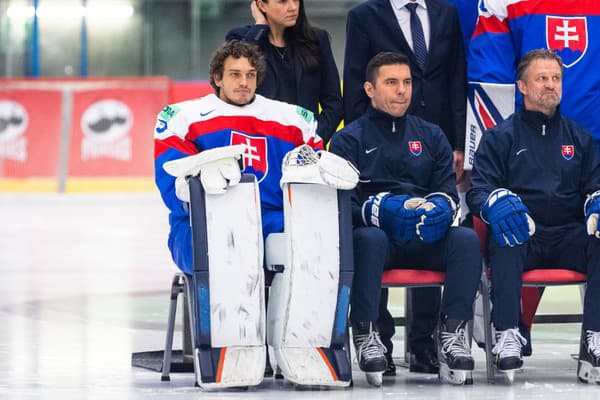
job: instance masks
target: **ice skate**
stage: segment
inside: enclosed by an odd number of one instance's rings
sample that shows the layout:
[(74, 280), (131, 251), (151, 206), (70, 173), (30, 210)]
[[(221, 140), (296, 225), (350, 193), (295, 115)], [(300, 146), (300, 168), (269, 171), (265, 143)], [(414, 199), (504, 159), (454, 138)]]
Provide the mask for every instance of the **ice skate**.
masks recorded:
[(467, 321), (453, 320), (442, 317), (442, 322), (439, 331), (438, 343), (439, 361), (440, 366), (439, 375), (440, 380), (444, 382), (456, 385), (461, 385), (472, 381), (472, 371), (474, 368), (474, 361), (471, 355), (470, 347), (467, 341), (465, 330)]
[(360, 322), (353, 324), (353, 338), (360, 370), (366, 373), (367, 382), (373, 386), (379, 387), (382, 385), (383, 375), (387, 368), (387, 363), (385, 355), (386, 350), (380, 339), (378, 331), (374, 330), (371, 322)]
[(586, 383), (593, 383), (600, 384), (600, 332), (596, 332), (587, 330), (583, 339), (580, 344), (580, 349), (577, 373), (579, 381)]
[(522, 353), (522, 348), (528, 341), (522, 336), (517, 328), (513, 328), (496, 332), (496, 343), (492, 351), (495, 356), (495, 364), (497, 369), (505, 375), (509, 383), (514, 382), (514, 373), (523, 366)]

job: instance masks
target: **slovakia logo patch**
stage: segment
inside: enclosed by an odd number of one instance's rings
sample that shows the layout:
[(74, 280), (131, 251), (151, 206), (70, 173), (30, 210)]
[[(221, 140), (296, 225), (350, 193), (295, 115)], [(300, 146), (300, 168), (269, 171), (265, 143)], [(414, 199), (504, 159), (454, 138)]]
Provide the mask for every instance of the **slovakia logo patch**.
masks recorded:
[(570, 160), (573, 158), (574, 154), (574, 146), (572, 145), (562, 145), (561, 149), (561, 153), (564, 159), (565, 158), (566, 160)]
[(570, 17), (546, 16), (546, 42), (548, 49), (556, 51), (561, 56), (564, 66), (568, 68), (574, 65), (581, 60), (587, 51), (588, 43), (587, 17)]
[(422, 152), (422, 146), (420, 141), (409, 141), (409, 149), (412, 154), (416, 156), (420, 156)]
[(258, 182), (261, 182), (268, 173), (267, 146), (267, 138), (263, 137), (254, 137), (235, 131), (231, 131), (231, 145), (242, 145), (246, 148), (242, 156), (244, 168), (243, 172), (252, 173), (257, 177)]

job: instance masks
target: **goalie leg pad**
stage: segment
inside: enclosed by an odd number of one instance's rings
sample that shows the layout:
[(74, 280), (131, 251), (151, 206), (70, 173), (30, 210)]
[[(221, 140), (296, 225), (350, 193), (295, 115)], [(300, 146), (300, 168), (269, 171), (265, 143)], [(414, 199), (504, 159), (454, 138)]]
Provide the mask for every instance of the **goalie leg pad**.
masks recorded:
[[(267, 341), (284, 376), (292, 382), (303, 385), (346, 386), (350, 385), (351, 375), (347, 354), (343, 348), (351, 281), (341, 270), (338, 211), (338, 194), (336, 190), (326, 186), (316, 184), (294, 184), (284, 187), (285, 235), (279, 237), (284, 239), (286, 251), (278, 253), (286, 257), (283, 272), (276, 274), (271, 285), (267, 317), (268, 334)], [(266, 264), (277, 264), (268, 259)], [(267, 247), (272, 242), (267, 238)], [(266, 254), (273, 254), (268, 248)]]
[[(196, 379), (200, 387), (209, 389), (258, 385), (263, 379), (266, 355), (265, 336), (265, 314), (263, 258), (263, 246), (258, 185), (253, 178), (231, 188), (224, 194), (219, 196), (202, 194), (200, 202), (195, 190), (190, 186), (191, 196), (192, 235), (194, 251), (193, 286), (191, 296), (194, 300), (194, 308), (191, 313), (193, 330)], [(201, 188), (200, 182), (195, 178), (190, 181), (194, 181), (196, 188)]]

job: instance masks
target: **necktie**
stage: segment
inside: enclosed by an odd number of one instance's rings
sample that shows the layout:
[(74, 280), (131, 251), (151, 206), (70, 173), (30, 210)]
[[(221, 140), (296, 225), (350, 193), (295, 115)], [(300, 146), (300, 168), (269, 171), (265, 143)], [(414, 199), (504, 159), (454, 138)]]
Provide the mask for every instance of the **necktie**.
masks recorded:
[(425, 41), (424, 34), (421, 22), (416, 12), (416, 9), (419, 5), (415, 3), (410, 3), (406, 5), (411, 14), (410, 17), (410, 25), (412, 37), (413, 45), (413, 50), (418, 64), (422, 71), (424, 71), (427, 54), (426, 42)]

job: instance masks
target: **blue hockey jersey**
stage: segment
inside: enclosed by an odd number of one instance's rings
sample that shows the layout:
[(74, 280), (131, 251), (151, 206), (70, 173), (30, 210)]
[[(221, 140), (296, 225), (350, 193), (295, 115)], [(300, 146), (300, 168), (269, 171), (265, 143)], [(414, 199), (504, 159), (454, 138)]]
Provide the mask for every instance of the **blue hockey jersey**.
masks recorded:
[[(592, 132), (596, 141), (600, 141), (600, 72), (597, 64), (600, 59), (600, 2), (596, 0), (479, 0), (479, 18), (470, 44), (468, 58), (468, 81), (475, 82), (513, 84), (516, 80), (516, 68), (521, 57), (530, 50), (544, 48), (555, 50), (563, 58), (564, 68), (563, 89), (564, 93), (561, 104), (561, 112)], [(521, 107), (521, 99), (517, 98), (517, 108)]]
[(264, 237), (273, 232), (280, 232), (283, 228), (283, 196), (280, 186), (282, 160), (287, 152), (298, 146), (306, 143), (315, 148), (322, 148), (322, 141), (316, 133), (316, 122), (312, 113), (303, 108), (256, 95), (254, 101), (244, 106), (230, 105), (212, 94), (199, 99), (168, 105), (159, 113), (154, 133), (155, 153), (155, 180), (164, 202), (170, 211), (169, 221), (171, 228), (169, 246), (174, 260), (178, 267), (187, 273), (191, 273), (192, 265), (189, 213), (175, 193), (175, 178), (162, 169), (165, 162), (196, 154), (206, 149), (239, 144), (246, 146), (242, 157), (244, 168), (243, 173), (251, 173), (257, 176), (260, 192), (263, 233)]

